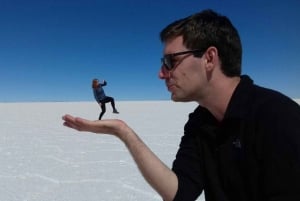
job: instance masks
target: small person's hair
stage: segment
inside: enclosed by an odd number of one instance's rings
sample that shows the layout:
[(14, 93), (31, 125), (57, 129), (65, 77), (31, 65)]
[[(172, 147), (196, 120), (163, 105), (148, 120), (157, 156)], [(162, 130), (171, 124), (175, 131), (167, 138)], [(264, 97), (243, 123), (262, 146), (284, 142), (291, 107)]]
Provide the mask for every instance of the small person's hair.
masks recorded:
[(94, 80), (93, 78), (92, 84), (92, 88), (97, 88), (98, 86), (98, 84), (99, 80), (95, 78)]

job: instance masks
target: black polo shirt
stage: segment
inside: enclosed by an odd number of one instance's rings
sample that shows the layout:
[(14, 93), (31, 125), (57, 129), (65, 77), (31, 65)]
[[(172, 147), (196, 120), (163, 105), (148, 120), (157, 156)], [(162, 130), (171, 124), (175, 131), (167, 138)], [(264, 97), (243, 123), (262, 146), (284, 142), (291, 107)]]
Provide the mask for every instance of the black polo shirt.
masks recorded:
[(173, 170), (178, 177), (179, 185), (175, 201), (184, 200), (182, 201), (196, 200), (204, 189), (206, 201), (300, 201), (300, 106), (295, 102), (281, 93), (254, 85), (252, 80), (244, 74), (231, 99), (222, 122), (218, 122), (207, 109), (199, 106), (189, 115), (189, 119), (184, 128), (184, 135), (181, 140), (180, 146), (173, 164)]

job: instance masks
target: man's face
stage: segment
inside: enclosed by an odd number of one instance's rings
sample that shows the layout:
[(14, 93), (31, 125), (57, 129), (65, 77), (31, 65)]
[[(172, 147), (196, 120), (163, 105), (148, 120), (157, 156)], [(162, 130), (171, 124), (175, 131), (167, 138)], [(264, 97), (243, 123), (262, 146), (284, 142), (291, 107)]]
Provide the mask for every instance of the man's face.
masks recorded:
[[(167, 88), (171, 93), (171, 99), (174, 101), (180, 101), (184, 102), (191, 101), (197, 101), (201, 98), (203, 89), (206, 83), (206, 79), (203, 56), (201, 57), (196, 57), (191, 53), (186, 53), (174, 56), (170, 58), (173, 68), (169, 71), (163, 64), (158, 76), (165, 81)], [(164, 55), (177, 53), (190, 50), (183, 45), (183, 40), (181, 36), (176, 38), (165, 43), (164, 51)]]

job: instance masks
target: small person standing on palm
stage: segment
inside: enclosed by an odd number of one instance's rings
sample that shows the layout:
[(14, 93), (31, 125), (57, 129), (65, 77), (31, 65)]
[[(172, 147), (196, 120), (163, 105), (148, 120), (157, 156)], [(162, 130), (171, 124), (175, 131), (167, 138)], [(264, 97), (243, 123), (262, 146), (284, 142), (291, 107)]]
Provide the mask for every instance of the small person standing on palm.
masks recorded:
[(104, 79), (102, 83), (100, 83), (98, 79), (93, 79), (92, 84), (93, 92), (95, 100), (96, 100), (99, 105), (101, 109), (101, 112), (99, 116), (99, 119), (100, 121), (102, 117), (106, 111), (106, 103), (111, 102), (111, 105), (113, 109), (113, 113), (119, 113), (115, 107), (115, 102), (113, 97), (107, 96), (106, 95), (104, 91), (103, 86), (106, 86), (107, 84), (107, 83)]

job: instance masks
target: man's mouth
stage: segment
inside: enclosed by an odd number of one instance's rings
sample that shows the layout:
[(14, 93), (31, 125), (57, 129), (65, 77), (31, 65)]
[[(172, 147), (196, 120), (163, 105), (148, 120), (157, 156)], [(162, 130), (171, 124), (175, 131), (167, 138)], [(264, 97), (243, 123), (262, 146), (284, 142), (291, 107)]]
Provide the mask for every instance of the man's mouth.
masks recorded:
[(172, 90), (173, 92), (176, 87), (176, 85), (174, 84), (167, 84), (167, 87), (168, 91), (172, 92)]

